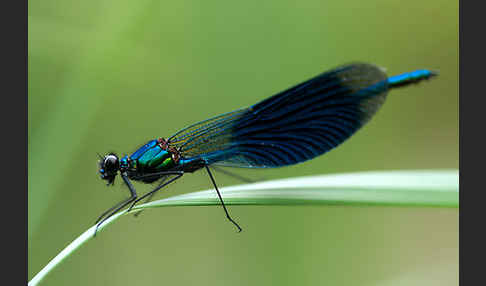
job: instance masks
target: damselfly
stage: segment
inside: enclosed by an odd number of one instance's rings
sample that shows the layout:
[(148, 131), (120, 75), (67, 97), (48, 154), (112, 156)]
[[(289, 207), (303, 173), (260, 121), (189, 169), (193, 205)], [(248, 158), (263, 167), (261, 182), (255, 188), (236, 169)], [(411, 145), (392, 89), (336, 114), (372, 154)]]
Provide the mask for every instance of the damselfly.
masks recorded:
[[(107, 181), (107, 185), (113, 185), (116, 175), (120, 174), (130, 193), (130, 197), (104, 212), (97, 221), (97, 227), (108, 218), (129, 204), (129, 210), (138, 202), (145, 198), (150, 199), (154, 193), (185, 175), (205, 168), (216, 191), (227, 218), (241, 231), (240, 227), (230, 216), (209, 167), (213, 165), (249, 168), (272, 168), (292, 165), (309, 160), (325, 153), (343, 142), (369, 121), (385, 101), (388, 90), (409, 85), (431, 77), (436, 74), (428, 70), (418, 70), (388, 78), (382, 69), (374, 65), (363, 63), (355, 63), (333, 69), (288, 89), (247, 108), (239, 109), (192, 125), (178, 132), (166, 139), (160, 138), (149, 141), (129, 156), (119, 157), (112, 152), (101, 158), (99, 162), (101, 178)], [(147, 183), (159, 182), (156, 188), (139, 198), (131, 180)]]

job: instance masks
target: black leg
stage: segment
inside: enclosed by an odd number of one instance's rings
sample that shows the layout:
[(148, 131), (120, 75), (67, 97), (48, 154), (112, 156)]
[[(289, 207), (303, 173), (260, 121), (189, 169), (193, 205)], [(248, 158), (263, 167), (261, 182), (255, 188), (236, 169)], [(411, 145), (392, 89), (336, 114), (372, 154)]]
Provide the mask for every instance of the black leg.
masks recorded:
[(177, 176), (171, 179), (165, 183), (160, 185), (153, 190), (145, 194), (141, 197), (135, 200), (130, 207), (129, 206), (128, 212), (134, 207), (136, 203), (150, 195), (154, 194), (154, 193), (162, 188), (167, 185), (180, 178), (184, 173), (183, 171), (179, 171), (179, 173), (177, 173)]
[(231, 218), (227, 210), (221, 195), (218, 189), (214, 179), (207, 165), (205, 165), (205, 167), (215, 188), (219, 198), (222, 204), (222, 206), (224, 210), (229, 221), (231, 221), (238, 229), (240, 233), (242, 230), (240, 226)]
[[(147, 198), (144, 203), (147, 203), (151, 201), (155, 193), (151, 193), (153, 194), (150, 194)], [(134, 217), (138, 217), (141, 213), (144, 210), (141, 210), (137, 211), (135, 214), (134, 212)]]
[[(163, 171), (165, 172), (160, 172), (156, 173), (148, 174), (136, 177), (136, 179), (138, 179), (156, 176), (165, 175), (177, 175), (181, 173), (180, 171)], [(151, 193), (147, 198), (145, 202), (146, 203), (150, 202), (152, 198), (155, 193)], [(159, 186), (161, 185), (167, 180), (168, 176), (167, 176), (163, 178), (160, 183)], [(138, 217), (143, 210), (140, 210), (134, 214), (134, 217)]]
[(103, 217), (106, 213), (110, 213), (98, 223), (97, 223), (95, 231), (94, 236), (96, 236), (96, 233), (99, 226), (110, 217), (116, 213), (131, 202), (137, 199), (137, 196), (135, 188), (133, 186), (130, 181), (125, 174), (122, 173), (121, 176), (125, 183), (128, 187), (130, 191), (131, 195), (127, 200), (121, 202), (114, 207), (113, 207), (102, 215)]
[[(97, 224), (104, 216), (120, 206), (120, 205), (124, 204), (127, 200), (123, 200), (111, 208), (106, 211), (101, 215), (99, 217), (96, 221), (95, 224)], [(131, 199), (135, 193), (135, 197), (137, 196), (135, 190), (131, 184), (132, 183), (127, 183), (125, 179), (124, 180), (128, 187), (131, 195), (132, 196), (128, 199)]]
[(123, 204), (126, 200), (124, 200), (120, 202), (111, 208), (106, 211), (101, 215), (99, 217), (96, 221), (95, 224), (97, 224), (106, 214), (110, 213), (110, 212), (118, 207)]
[[(145, 203), (146, 203), (150, 202), (153, 197), (155, 193), (153, 193), (149, 195), (145, 201)], [(161, 185), (167, 180), (168, 176), (166, 177), (164, 177), (159, 184), (159, 186)], [(143, 210), (141, 210), (137, 212), (134, 214), (134, 217), (138, 217)]]

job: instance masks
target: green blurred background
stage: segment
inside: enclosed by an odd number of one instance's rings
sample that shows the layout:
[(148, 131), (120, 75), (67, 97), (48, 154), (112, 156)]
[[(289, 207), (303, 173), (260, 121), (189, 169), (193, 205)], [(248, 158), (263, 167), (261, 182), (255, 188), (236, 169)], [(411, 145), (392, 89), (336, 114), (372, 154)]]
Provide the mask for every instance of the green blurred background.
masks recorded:
[[(373, 170), (440, 168), (458, 168), (458, 1), (383, 0), (315, 1), (152, 1), (91, 1), (29, 0), (28, 133), (28, 266), (29, 280), (63, 248), (91, 225), (102, 212), (128, 195), (119, 178), (114, 187), (107, 188), (97, 174), (97, 152), (129, 153), (149, 139), (169, 135), (191, 123), (252, 104), (330, 68), (353, 61), (366, 61), (385, 67), (390, 75), (422, 68), (437, 70), (441, 75), (432, 81), (392, 92), (384, 106), (369, 124), (338, 148), (323, 156), (296, 166), (270, 170), (235, 170), (239, 174), (254, 178), (272, 179), (308, 175)], [(229, 210), (245, 230), (239, 235), (226, 220), (220, 207), (182, 207), (147, 210), (139, 218), (125, 217), (87, 244), (47, 277), (43, 285), (448, 285), (458, 285), (458, 209), (370, 207), (283, 207), (231, 206)], [(210, 182), (204, 172), (187, 175), (156, 198), (211, 188)], [(218, 172), (215, 179), (222, 186), (241, 183)], [(137, 184), (139, 190), (148, 191), (150, 186)]]

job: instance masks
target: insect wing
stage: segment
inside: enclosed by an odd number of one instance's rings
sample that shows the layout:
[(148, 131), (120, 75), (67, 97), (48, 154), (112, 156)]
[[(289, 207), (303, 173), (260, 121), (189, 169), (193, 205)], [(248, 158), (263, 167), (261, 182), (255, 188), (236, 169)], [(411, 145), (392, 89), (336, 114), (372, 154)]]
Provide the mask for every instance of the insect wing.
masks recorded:
[(170, 143), (181, 149), (183, 156), (201, 158), (212, 164), (227, 166), (256, 168), (277, 167), (295, 164), (321, 155), (339, 145), (353, 134), (373, 116), (385, 100), (388, 87), (387, 77), (379, 67), (363, 63), (357, 63), (339, 67), (324, 73), (264, 100), (250, 108), (236, 110), (193, 125), (180, 131), (170, 138)]

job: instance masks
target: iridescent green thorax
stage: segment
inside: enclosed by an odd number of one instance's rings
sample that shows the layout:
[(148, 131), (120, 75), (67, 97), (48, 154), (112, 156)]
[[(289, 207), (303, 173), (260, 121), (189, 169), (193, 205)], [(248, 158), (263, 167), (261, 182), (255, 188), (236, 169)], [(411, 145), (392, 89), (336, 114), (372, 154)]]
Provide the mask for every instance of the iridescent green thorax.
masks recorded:
[(141, 147), (136, 151), (129, 157), (129, 162), (130, 168), (134, 171), (138, 173), (147, 173), (164, 171), (172, 169), (178, 165), (180, 160), (180, 156), (178, 151), (174, 148), (168, 145), (166, 141), (162, 138), (150, 141)]
[(152, 170), (150, 169), (159, 170), (164, 170), (175, 166), (174, 161), (171, 155), (168, 151), (162, 149), (157, 145), (152, 148), (143, 154), (138, 160), (138, 168), (141, 168), (145, 170)]

